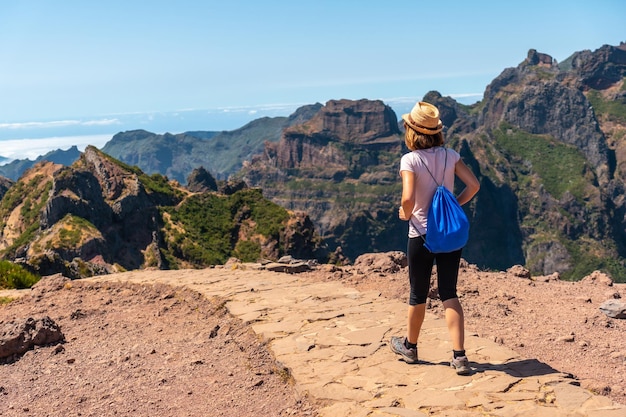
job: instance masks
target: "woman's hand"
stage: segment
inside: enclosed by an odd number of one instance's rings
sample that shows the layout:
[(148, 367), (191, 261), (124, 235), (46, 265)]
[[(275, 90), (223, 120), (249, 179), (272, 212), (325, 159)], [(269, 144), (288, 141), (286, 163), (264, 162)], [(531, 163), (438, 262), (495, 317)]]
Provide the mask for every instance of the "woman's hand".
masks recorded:
[(404, 221), (409, 220), (407, 216), (405, 214), (404, 210), (402, 206), (400, 206), (398, 213), (399, 214), (399, 218)]

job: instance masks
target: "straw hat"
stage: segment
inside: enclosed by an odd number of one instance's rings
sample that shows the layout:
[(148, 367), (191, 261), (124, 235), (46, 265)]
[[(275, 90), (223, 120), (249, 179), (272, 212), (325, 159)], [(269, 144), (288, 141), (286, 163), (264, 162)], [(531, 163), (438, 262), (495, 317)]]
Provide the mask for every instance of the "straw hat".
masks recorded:
[(408, 125), (410, 127), (418, 132), (429, 135), (433, 135), (439, 132), (444, 128), (442, 122), (439, 118), (439, 110), (434, 105), (424, 102), (418, 102), (413, 108), (410, 113), (402, 115), (402, 118)]

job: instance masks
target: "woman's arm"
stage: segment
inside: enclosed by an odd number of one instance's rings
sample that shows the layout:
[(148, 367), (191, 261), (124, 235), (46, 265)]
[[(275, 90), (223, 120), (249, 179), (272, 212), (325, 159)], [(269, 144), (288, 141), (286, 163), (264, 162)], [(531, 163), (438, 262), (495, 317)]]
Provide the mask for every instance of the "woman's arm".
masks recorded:
[(455, 166), (455, 173), (458, 178), (465, 184), (465, 188), (462, 191), (457, 197), (459, 204), (462, 205), (466, 203), (472, 199), (475, 194), (479, 191), (480, 187), (479, 181), (473, 173), (462, 160), (459, 159)]
[(414, 207), (415, 201), (414, 194), (415, 176), (413, 172), (401, 170), (402, 186), (402, 193), (401, 206), (399, 210), (399, 219), (408, 221), (412, 214)]

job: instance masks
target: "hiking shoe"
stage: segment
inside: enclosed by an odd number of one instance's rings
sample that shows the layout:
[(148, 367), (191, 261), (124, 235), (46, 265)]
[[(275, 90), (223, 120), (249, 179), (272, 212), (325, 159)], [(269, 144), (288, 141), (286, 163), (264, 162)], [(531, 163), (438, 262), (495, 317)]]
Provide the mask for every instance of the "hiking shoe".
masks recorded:
[(471, 368), (470, 368), (468, 359), (466, 356), (462, 356), (457, 358), (453, 358), (450, 363), (450, 366), (455, 369), (456, 369), (456, 373), (459, 375), (469, 375), (471, 372)]
[(391, 339), (390, 346), (391, 350), (396, 354), (401, 356), (403, 360), (407, 363), (412, 364), (418, 363), (417, 348), (410, 349), (406, 348), (404, 343), (405, 339), (404, 337), (394, 336)]

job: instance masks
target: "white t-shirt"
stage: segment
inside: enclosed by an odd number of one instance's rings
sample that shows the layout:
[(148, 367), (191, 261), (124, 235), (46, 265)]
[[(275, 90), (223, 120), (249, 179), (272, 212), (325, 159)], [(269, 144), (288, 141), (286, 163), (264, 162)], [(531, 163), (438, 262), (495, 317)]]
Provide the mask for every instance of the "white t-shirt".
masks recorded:
[[(455, 175), (455, 165), (460, 160), (460, 155), (452, 149), (441, 147), (428, 148), (430, 149), (412, 151), (402, 156), (400, 166), (400, 171), (409, 171), (415, 173), (414, 192), (415, 201), (411, 219), (409, 223), (409, 231), (408, 235), (410, 238), (419, 236), (426, 233), (428, 212), (432, 198), (438, 185), (439, 185), (444, 178), (444, 186), (451, 191), (453, 191)], [(424, 166), (424, 163), (435, 179), (435, 181)], [(445, 180), (444, 177), (444, 165), (445, 167)]]

